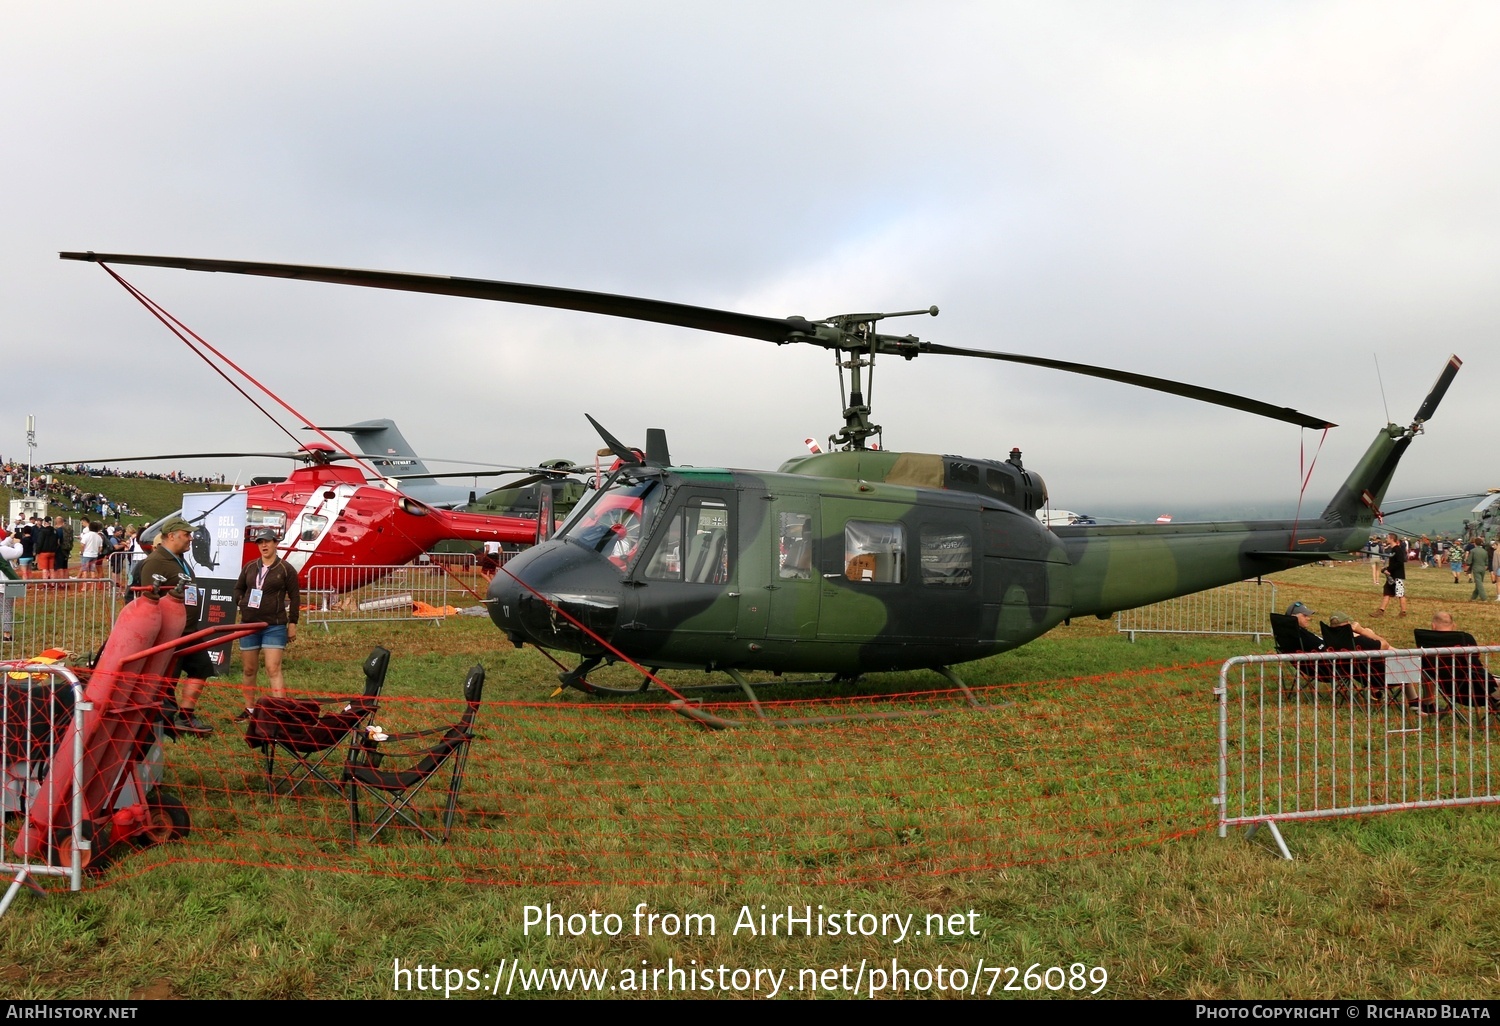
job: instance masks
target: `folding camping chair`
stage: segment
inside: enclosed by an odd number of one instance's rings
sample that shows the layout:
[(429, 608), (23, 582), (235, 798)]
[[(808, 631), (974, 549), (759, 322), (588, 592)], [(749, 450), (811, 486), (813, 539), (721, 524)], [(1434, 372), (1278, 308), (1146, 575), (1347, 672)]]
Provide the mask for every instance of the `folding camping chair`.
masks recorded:
[[(291, 793), (310, 776), (343, 798), (344, 792), (339, 781), (322, 767), (333, 751), (352, 734), (358, 734), (375, 713), (388, 669), (391, 653), (383, 647), (376, 647), (363, 663), (365, 686), (363, 696), (351, 700), (343, 697), (323, 699), (266, 697), (259, 700), (247, 723), (246, 743), (264, 752), (267, 790), (271, 797)], [(278, 749), (293, 761), (281, 779), (277, 778), (275, 762)], [(322, 705), (344, 703), (341, 710), (324, 713)]]
[[(473, 721), (480, 704), (485, 677), (484, 667), (476, 665), (469, 672), (463, 686), (466, 707), (460, 719), (452, 725), (405, 733), (390, 734), (362, 731), (353, 738), (343, 775), (350, 811), (350, 841), (359, 843), (360, 820), (359, 793), (364, 788), (386, 806), (373, 819), (367, 840), (373, 841), (397, 816), (433, 842), (440, 839), (422, 825), (411, 802), (446, 763), (451, 763), (441, 841), (446, 842), (450, 834), (473, 733)], [(406, 743), (437, 736), (438, 741), (425, 747), (412, 747)], [(393, 769), (390, 765), (399, 761), (407, 768)]]
[[(1367, 695), (1373, 702), (1378, 694), (1380, 700), (1389, 700), (1392, 693), (1400, 694), (1398, 682), (1387, 683), (1387, 666), (1383, 659), (1350, 658), (1336, 662), (1337, 669), (1348, 678), (1354, 687), (1366, 689)], [(1348, 623), (1332, 626), (1320, 621), (1320, 632), (1327, 649), (1334, 652), (1380, 651), (1380, 643), (1354, 633), (1352, 625)]]
[[(1487, 671), (1480, 655), (1476, 653), (1456, 653), (1445, 655), (1423, 655), (1422, 660), (1423, 678), (1443, 696), (1455, 713), (1468, 722), (1466, 709), (1500, 713), (1500, 680)], [(1478, 647), (1471, 633), (1459, 631), (1438, 631), (1417, 628), (1413, 632), (1416, 645), (1423, 649), (1440, 648)]]
[[(1310, 683), (1315, 693), (1319, 684), (1328, 684), (1335, 699), (1349, 691), (1350, 682), (1348, 676), (1341, 671), (1335, 660), (1315, 660), (1299, 661), (1295, 663), (1297, 677), (1282, 686), (1283, 694), (1293, 694), (1300, 690), (1302, 682)], [(1304, 647), (1300, 628), (1296, 617), (1283, 614), (1271, 613), (1270, 619), (1276, 652), (1285, 655), (1291, 655), (1309, 651)]]

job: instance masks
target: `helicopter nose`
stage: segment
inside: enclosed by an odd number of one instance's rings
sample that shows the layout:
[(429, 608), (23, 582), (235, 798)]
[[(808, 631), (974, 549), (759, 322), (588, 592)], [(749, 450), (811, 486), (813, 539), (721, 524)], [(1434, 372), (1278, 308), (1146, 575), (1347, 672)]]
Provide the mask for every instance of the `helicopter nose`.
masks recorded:
[(618, 623), (622, 584), (620, 572), (605, 556), (569, 542), (557, 541), (540, 544), (512, 558), (496, 574), (486, 594), (492, 622), (516, 644), (526, 640), (543, 647), (563, 649), (589, 655), (605, 652), (596, 637), (610, 640)]

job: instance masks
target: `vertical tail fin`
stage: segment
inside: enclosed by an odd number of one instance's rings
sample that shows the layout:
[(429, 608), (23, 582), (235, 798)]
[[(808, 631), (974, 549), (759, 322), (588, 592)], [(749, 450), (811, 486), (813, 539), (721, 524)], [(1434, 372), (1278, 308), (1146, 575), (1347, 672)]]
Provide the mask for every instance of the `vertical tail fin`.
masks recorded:
[(417, 456), (414, 450), (404, 438), (392, 419), (384, 418), (360, 422), (353, 425), (321, 427), (316, 430), (342, 432), (351, 435), (362, 453), (368, 457), (371, 464), (382, 473), (408, 475), (429, 473), (428, 468)]
[(1455, 355), (1450, 358), (1426, 397), (1411, 425), (1407, 429), (1391, 423), (1382, 429), (1322, 514), (1322, 520), (1346, 526), (1359, 526), (1372, 524), (1400, 460), (1416, 435), (1422, 433), (1426, 422), (1432, 417), (1462, 364), (1461, 360)]

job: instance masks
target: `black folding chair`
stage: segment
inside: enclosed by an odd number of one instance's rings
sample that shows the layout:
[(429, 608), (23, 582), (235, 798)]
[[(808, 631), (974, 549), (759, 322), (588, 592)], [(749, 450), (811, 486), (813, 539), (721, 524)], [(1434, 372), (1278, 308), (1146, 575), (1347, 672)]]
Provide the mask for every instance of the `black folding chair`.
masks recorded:
[[(359, 733), (351, 744), (343, 778), (349, 804), (351, 841), (358, 844), (360, 829), (360, 791), (366, 790), (384, 805), (372, 822), (367, 840), (373, 841), (397, 816), (430, 840), (446, 842), (450, 834), (473, 734), (472, 727), (482, 696), (486, 670), (481, 665), (470, 669), (463, 687), (466, 706), (460, 720), (448, 726), (397, 734)], [(451, 763), (441, 839), (424, 827), (412, 803), (428, 782), (446, 765)], [(438, 739), (425, 747), (411, 743), (434, 737)], [(391, 768), (398, 763), (405, 768)]]
[[(1315, 692), (1318, 684), (1328, 684), (1335, 698), (1348, 691), (1349, 683), (1347, 675), (1342, 673), (1334, 660), (1322, 659), (1299, 661), (1295, 663), (1297, 675), (1290, 684), (1283, 683), (1283, 694), (1298, 692), (1303, 681), (1311, 684)], [(1304, 647), (1301, 629), (1295, 616), (1272, 613), (1270, 619), (1274, 644), (1277, 652), (1285, 656), (1310, 651)]]
[[(1377, 695), (1386, 700), (1394, 693), (1399, 694), (1399, 684), (1387, 684), (1385, 659), (1351, 658), (1338, 662), (1337, 666), (1357, 688), (1365, 688), (1372, 698)], [(1347, 623), (1333, 626), (1320, 622), (1320, 633), (1328, 650), (1338, 652), (1380, 651), (1380, 643), (1354, 633), (1352, 625)]]
[[(1443, 655), (1423, 655), (1422, 660), (1422, 677), (1442, 695), (1456, 714), (1467, 720), (1466, 710), (1478, 709), (1481, 713), (1500, 712), (1500, 680), (1487, 671), (1480, 655), (1476, 653), (1455, 653)], [(1418, 628), (1414, 630), (1414, 639), (1417, 646), (1425, 649), (1440, 648), (1478, 647), (1471, 633), (1459, 631), (1439, 631)]]
[[(343, 697), (326, 699), (265, 697), (259, 700), (247, 723), (246, 743), (264, 752), (267, 791), (273, 798), (279, 794), (290, 794), (305, 780), (313, 778), (343, 798), (344, 793), (340, 782), (332, 774), (334, 767), (323, 768), (333, 751), (352, 735), (358, 735), (375, 713), (388, 669), (391, 653), (383, 647), (376, 647), (363, 663), (365, 686), (363, 696), (351, 700)], [(275, 763), (278, 750), (292, 761), (281, 780), (277, 778)], [(323, 706), (343, 704), (342, 709), (324, 713)]]

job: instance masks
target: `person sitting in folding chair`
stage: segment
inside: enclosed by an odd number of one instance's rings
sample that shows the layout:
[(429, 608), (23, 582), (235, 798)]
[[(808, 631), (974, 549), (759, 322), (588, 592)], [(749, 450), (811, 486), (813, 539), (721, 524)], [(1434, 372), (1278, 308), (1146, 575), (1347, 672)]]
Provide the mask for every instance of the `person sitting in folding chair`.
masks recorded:
[[(1446, 656), (1424, 656), (1423, 678), (1442, 693), (1457, 711), (1458, 706), (1481, 707), (1500, 715), (1500, 679), (1488, 672), (1479, 654), (1455, 654)], [(1432, 615), (1431, 629), (1413, 631), (1417, 646), (1422, 648), (1479, 647), (1472, 634), (1457, 629), (1451, 611), (1439, 610)]]
[[(1347, 613), (1333, 612), (1322, 628), (1322, 638), (1328, 650), (1337, 652), (1390, 651), (1395, 648), (1389, 641), (1351, 618)], [(1399, 686), (1399, 680), (1387, 678), (1388, 662), (1382, 658), (1355, 659), (1351, 658), (1345, 668), (1355, 684), (1385, 695), (1387, 689)], [(1407, 680), (1404, 692), (1413, 711), (1424, 713), (1434, 711), (1423, 704), (1420, 690), (1414, 681)]]
[(1294, 651), (1303, 652), (1319, 652), (1326, 651), (1328, 647), (1321, 636), (1311, 630), (1312, 617), (1318, 614), (1300, 600), (1289, 605), (1285, 615), (1292, 618), (1296, 621), (1298, 644)]
[[(1323, 639), (1311, 629), (1312, 616), (1318, 615), (1302, 601), (1292, 602), (1285, 614), (1270, 614), (1274, 644), (1278, 653), (1285, 655), (1327, 652), (1328, 648)], [(1315, 686), (1320, 683), (1331, 685), (1337, 693), (1341, 684), (1347, 685), (1347, 681), (1341, 681), (1334, 660), (1309, 660), (1297, 662), (1295, 678), (1283, 682), (1283, 691), (1288, 692), (1299, 688), (1298, 681), (1304, 680)]]

